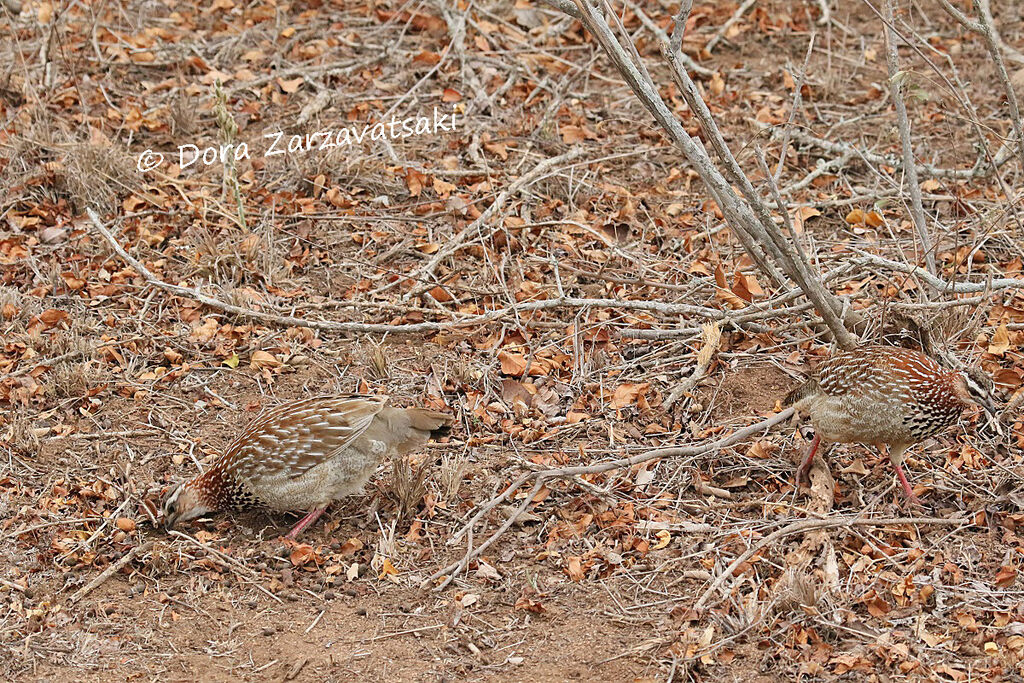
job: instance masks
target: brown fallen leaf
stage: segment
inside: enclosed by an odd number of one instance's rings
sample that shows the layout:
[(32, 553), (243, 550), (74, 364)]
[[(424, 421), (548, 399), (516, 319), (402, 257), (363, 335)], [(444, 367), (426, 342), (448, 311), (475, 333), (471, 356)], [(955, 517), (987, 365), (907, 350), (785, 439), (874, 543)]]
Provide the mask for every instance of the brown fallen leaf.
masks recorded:
[(572, 556), (567, 559), (565, 570), (566, 573), (573, 582), (580, 582), (586, 577), (582, 566), (582, 561), (580, 557), (576, 556)]
[(1009, 350), (1011, 346), (1008, 329), (1005, 323), (998, 327), (993, 334), (986, 352), (993, 355), (1001, 356)]
[(1010, 565), (1002, 565), (999, 569), (995, 577), (995, 582), (998, 587), (1003, 588), (1008, 588), (1016, 583), (1017, 571), (1015, 567)]
[(650, 383), (625, 383), (617, 387), (609, 406), (618, 410), (629, 406), (637, 402), (638, 398), (642, 397), (649, 387)]
[(252, 353), (250, 361), (250, 365), (258, 369), (269, 368), (274, 368), (282, 366), (282, 362), (273, 355), (268, 352), (260, 350), (257, 350)]

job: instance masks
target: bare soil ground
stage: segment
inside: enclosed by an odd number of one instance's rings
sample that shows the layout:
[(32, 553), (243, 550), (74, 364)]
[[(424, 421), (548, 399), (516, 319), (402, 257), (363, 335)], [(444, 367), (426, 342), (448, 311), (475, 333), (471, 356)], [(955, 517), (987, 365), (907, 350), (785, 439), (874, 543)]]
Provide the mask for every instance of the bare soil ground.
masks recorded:
[[(531, 468), (592, 464), (665, 446), (705, 443), (775, 414), (779, 400), (830, 347), (811, 311), (755, 270), (685, 161), (668, 144), (579, 23), (535, 3), (353, 2), (238, 3), (26, 3), (22, 13), (0, 13), (0, 218), (0, 678), (38, 681), (435, 680), (554, 681), (1015, 680), (1024, 650), (1024, 603), (1017, 574), (1024, 557), (1020, 416), (1010, 411), (1002, 441), (980, 433), (975, 417), (912, 450), (908, 465), (926, 509), (904, 510), (885, 459), (861, 446), (839, 446), (814, 471), (811, 491), (795, 490), (792, 470), (806, 444), (789, 424), (723, 449), (549, 482), (529, 502), (527, 486), (489, 512), (468, 537), (449, 543), (475, 512)], [(805, 246), (833, 289), (867, 316), (866, 339), (914, 345), (893, 320), (922, 316), (958, 355), (992, 373), (1004, 398), (1019, 397), (1024, 369), (1024, 300), (1014, 287), (974, 299), (928, 291), (948, 307), (922, 308), (922, 280), (860, 261), (867, 253), (904, 263), (921, 263), (906, 205), (880, 22), (866, 3), (832, 3), (832, 21), (822, 26), (819, 2), (756, 2), (707, 50), (739, 3), (696, 4), (683, 47), (700, 64), (704, 95), (744, 168), (763, 186), (754, 152), (778, 163), (781, 131), (790, 131), (779, 182)], [(169, 536), (147, 512), (173, 482), (198, 473), (263, 408), (305, 395), (358, 391), (387, 394), (399, 405), (425, 403), (457, 415), (454, 433), (400, 467), (384, 464), (364, 495), (341, 501), (295, 544), (280, 539), (295, 518), (256, 511), (215, 516)], [(917, 158), (933, 168), (970, 170), (983, 149), (994, 155), (1011, 131), (985, 46), (933, 5), (899, 14)], [(1020, 165), (1013, 159), (997, 173), (925, 175), (923, 182), (941, 276), (954, 281), (1021, 276)], [(294, 136), (422, 114), (456, 112), (457, 130), (266, 156), (268, 131)], [(699, 134), (661, 59), (656, 37), (630, 4), (615, 7), (671, 107), (693, 134)], [(242, 315), (154, 285), (113, 250), (83, 213), (90, 206), (153, 277), (254, 312)], [(232, 165), (179, 165), (178, 147), (245, 143), (253, 153)], [(433, 574), (480, 544), (523, 503), (527, 513), (450, 583)], [(722, 339), (698, 383), (667, 405), (674, 389), (693, 374), (709, 320), (719, 320)], [(1021, 46), (1024, 26), (1008, 1), (995, 8), (1004, 41)], [(676, 5), (638, 4), (657, 28), (669, 30)], [(766, 538), (794, 524), (822, 518), (850, 524)], [(136, 163), (147, 148), (165, 153), (163, 165), (142, 173)], [(553, 158), (544, 174), (502, 198), (515, 181)], [(758, 543), (764, 544), (713, 591), (711, 583)], [(723, 323), (724, 313), (756, 316)]]

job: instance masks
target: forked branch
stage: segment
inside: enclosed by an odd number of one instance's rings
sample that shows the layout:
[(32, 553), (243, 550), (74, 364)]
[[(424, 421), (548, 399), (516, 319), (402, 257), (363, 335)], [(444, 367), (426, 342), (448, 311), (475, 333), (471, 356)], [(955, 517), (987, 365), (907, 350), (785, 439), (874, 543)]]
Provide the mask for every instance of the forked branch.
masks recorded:
[(595, 38), (633, 92), (691, 164), (722, 212), (729, 226), (760, 271), (764, 273), (778, 286), (784, 286), (786, 278), (797, 284), (813, 305), (840, 346), (847, 349), (857, 346), (857, 338), (848, 329), (856, 322), (856, 314), (844, 308), (841, 301), (825, 288), (820, 278), (792, 242), (781, 231), (768, 204), (755, 188), (736, 160), (686, 68), (681, 52), (682, 34), (692, 4), (691, 0), (684, 0), (671, 39), (663, 48), (680, 91), (706, 136), (718, 160), (717, 165), (700, 141), (690, 136), (661, 97), (659, 92), (630, 43), (628, 51), (614, 35), (605, 17), (587, 0), (574, 0), (576, 11), (569, 14), (579, 19)]

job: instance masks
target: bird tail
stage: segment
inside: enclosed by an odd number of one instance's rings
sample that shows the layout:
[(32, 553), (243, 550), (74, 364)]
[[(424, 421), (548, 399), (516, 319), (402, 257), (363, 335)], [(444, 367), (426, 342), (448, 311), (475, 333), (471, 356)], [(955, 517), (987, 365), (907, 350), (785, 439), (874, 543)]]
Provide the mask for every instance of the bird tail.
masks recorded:
[(796, 404), (802, 400), (816, 393), (819, 388), (817, 382), (813, 379), (806, 382), (790, 392), (782, 399), (782, 404), (785, 408)]
[(410, 424), (413, 429), (429, 433), (431, 439), (437, 439), (445, 436), (450, 433), (453, 421), (452, 415), (424, 408), (415, 407), (406, 409)]

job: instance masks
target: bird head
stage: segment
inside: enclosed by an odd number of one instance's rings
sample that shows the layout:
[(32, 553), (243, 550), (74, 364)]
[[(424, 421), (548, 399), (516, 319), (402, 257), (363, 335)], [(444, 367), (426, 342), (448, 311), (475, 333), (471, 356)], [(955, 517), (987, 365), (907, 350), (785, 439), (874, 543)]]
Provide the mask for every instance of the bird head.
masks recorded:
[(994, 426), (998, 433), (1002, 434), (997, 411), (994, 401), (994, 384), (992, 380), (985, 372), (978, 368), (969, 368), (959, 373), (957, 389), (961, 399), (975, 403), (983, 409), (990, 424)]
[(171, 530), (177, 523), (194, 519), (215, 511), (213, 507), (204, 503), (199, 491), (188, 482), (184, 482), (174, 487), (168, 494), (163, 503), (162, 508), (165, 530)]

